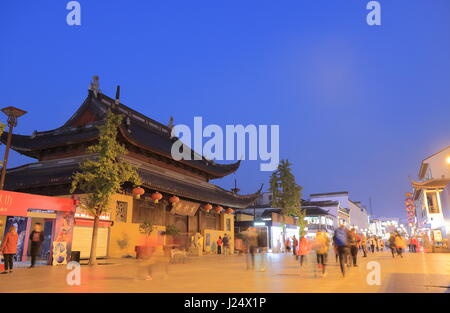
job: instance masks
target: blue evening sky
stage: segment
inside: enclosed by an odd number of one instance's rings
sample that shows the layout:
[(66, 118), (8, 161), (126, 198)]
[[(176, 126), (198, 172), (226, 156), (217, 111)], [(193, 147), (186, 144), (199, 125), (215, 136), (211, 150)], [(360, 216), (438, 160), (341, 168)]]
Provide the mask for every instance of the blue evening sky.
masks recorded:
[[(122, 102), (165, 124), (172, 114), (176, 123), (193, 124), (193, 116), (202, 116), (205, 124), (280, 124), (280, 157), (291, 160), (298, 183), (304, 186), (304, 199), (311, 193), (349, 191), (353, 200), (368, 204), (371, 196), (375, 215), (404, 217), (404, 193), (410, 189), (408, 177), (416, 178), (421, 159), (450, 144), (450, 0), (382, 0), (382, 26), (373, 28), (366, 24), (366, 0), (283, 0), (279, 1), (249, 0), (138, 1), (112, 0), (81, 0), (81, 26), (67, 26), (66, 21), (66, 0), (2, 0), (0, 6), (0, 106), (17, 106), (29, 112), (20, 119), (16, 132), (23, 134), (56, 128), (63, 124), (84, 100), (91, 77), (98, 73), (102, 91), (113, 98), (116, 84), (122, 87)], [(259, 171), (259, 161), (244, 161), (237, 173), (215, 183), (229, 189), (236, 178), (243, 193), (255, 192), (263, 182), (267, 188), (269, 173)], [(14, 152), (8, 164), (12, 167), (32, 161)]]

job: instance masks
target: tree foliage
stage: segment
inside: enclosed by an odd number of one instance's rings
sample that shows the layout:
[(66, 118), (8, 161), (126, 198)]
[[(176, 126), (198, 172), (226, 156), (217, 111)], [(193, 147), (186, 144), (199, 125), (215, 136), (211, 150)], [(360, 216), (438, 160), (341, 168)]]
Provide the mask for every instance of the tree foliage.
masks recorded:
[(87, 151), (93, 155), (93, 157), (85, 160), (80, 166), (81, 171), (74, 174), (72, 180), (71, 193), (78, 189), (88, 195), (83, 204), (89, 212), (95, 216), (99, 216), (103, 213), (108, 210), (108, 205), (110, 200), (113, 195), (121, 191), (121, 186), (126, 182), (130, 182), (136, 185), (140, 185), (141, 181), (139, 176), (135, 167), (130, 164), (123, 162), (119, 157), (127, 153), (126, 148), (117, 141), (118, 128), (122, 121), (124, 115), (115, 114), (108, 109), (105, 124), (98, 127), (100, 132), (98, 143), (88, 147)]
[(273, 172), (270, 178), (270, 191), (272, 194), (272, 207), (279, 208), (282, 210), (282, 214), (288, 216), (298, 217), (298, 223), (301, 233), (306, 225), (305, 219), (305, 212), (302, 210), (301, 205), (302, 187), (296, 183), (295, 177), (292, 172), (291, 163), (287, 160), (281, 160), (277, 170)]
[(93, 229), (89, 265), (96, 265), (96, 256), (97, 238), (99, 222), (99, 217), (108, 210), (109, 203), (113, 195), (120, 192), (123, 184), (129, 182), (135, 185), (140, 185), (141, 181), (139, 176), (135, 167), (130, 164), (124, 162), (119, 158), (128, 152), (117, 140), (118, 129), (124, 116), (115, 114), (108, 110), (104, 124), (98, 127), (100, 134), (98, 143), (88, 147), (87, 152), (91, 153), (92, 157), (88, 158), (80, 164), (80, 172), (75, 173), (72, 178), (72, 183), (70, 192), (73, 193), (78, 190), (88, 195), (81, 199), (81, 206), (91, 213), (94, 217)]

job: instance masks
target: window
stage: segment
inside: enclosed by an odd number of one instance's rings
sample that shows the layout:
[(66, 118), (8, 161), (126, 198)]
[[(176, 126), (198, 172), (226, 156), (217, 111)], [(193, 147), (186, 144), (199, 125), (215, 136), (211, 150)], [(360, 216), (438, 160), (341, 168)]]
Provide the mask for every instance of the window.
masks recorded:
[(231, 231), (231, 219), (227, 218), (226, 221), (226, 231)]
[(128, 203), (126, 202), (121, 201), (117, 201), (116, 206), (116, 222), (127, 222), (127, 215)]
[(428, 208), (429, 213), (432, 214), (440, 213), (439, 205), (437, 196), (438, 196), (436, 192), (427, 192), (426, 195), (427, 202)]

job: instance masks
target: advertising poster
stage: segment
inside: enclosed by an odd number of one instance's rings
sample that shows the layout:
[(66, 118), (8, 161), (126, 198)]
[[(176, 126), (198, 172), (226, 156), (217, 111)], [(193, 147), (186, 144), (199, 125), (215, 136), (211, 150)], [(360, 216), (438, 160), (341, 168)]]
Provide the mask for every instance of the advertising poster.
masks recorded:
[(53, 243), (52, 255), (53, 261), (53, 265), (65, 264), (70, 257), (72, 242), (74, 223), (74, 214), (70, 212), (57, 212), (55, 224), (55, 231)]
[(14, 258), (15, 261), (17, 262), (21, 261), (21, 258), (23, 254), (26, 236), (27, 221), (27, 217), (9, 216), (8, 216), (6, 220), (5, 229), (3, 236), (8, 232), (11, 226), (15, 226), (18, 234), (17, 252)]

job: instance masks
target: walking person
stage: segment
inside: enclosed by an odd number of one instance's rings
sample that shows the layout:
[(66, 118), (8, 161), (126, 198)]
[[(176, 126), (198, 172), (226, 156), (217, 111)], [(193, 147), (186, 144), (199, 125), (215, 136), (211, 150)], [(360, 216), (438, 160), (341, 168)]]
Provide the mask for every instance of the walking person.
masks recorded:
[(297, 258), (298, 260), (297, 249), (299, 243), (296, 237), (295, 238), (295, 234), (292, 239), (293, 240), (293, 244), (292, 248), (294, 256), (296, 256), (296, 260)]
[(363, 252), (363, 257), (367, 257), (367, 240), (364, 234), (361, 234), (361, 239), (360, 246)]
[(359, 247), (360, 241), (361, 241), (359, 236), (356, 232), (355, 228), (352, 228), (350, 232), (350, 242), (349, 240), (350, 253), (352, 260), (353, 266), (356, 267), (358, 266), (357, 263), (358, 245)]
[(0, 251), (3, 255), (4, 261), (4, 271), (0, 274), (3, 274), (12, 273), (14, 256), (17, 252), (17, 248), (18, 236), (17, 231), (15, 226), (11, 226), (8, 232), (5, 236), (3, 241), (0, 247)]
[(380, 236), (380, 251), (384, 251), (385, 247), (385, 242)]
[(395, 258), (396, 249), (395, 248), (395, 237), (393, 233), (391, 233), (389, 239), (388, 238), (389, 247), (391, 251), (392, 257)]
[(221, 254), (222, 250), (223, 240), (222, 242), (222, 238), (220, 235), (217, 241), (217, 254)]
[(309, 252), (310, 248), (308, 239), (305, 236), (305, 232), (302, 232), (300, 237), (299, 242), (297, 253), (299, 257), (300, 261), (300, 268), (302, 268), (304, 261), (304, 260), (306, 256)]
[(395, 236), (395, 237), (394, 241), (397, 253), (402, 259), (403, 257), (403, 250), (406, 246), (404, 238), (397, 232)]
[(375, 251), (375, 244), (376, 244), (374, 236), (371, 236), (370, 240), (369, 238), (369, 242), (371, 249), (372, 253), (376, 252)]
[(416, 237), (412, 237), (411, 241), (412, 251), (414, 253), (418, 252), (417, 251), (417, 248), (418, 242)]
[(255, 255), (257, 247), (257, 241), (255, 236), (250, 235), (246, 235), (244, 240), (245, 248), (247, 253), (246, 260), (246, 264), (247, 270), (256, 268), (255, 267)]
[(335, 231), (333, 238), (333, 240), (335, 247), (336, 247), (339, 259), (340, 267), (342, 275), (345, 277), (345, 266), (348, 260), (348, 256), (349, 252), (348, 250), (348, 246), (350, 239), (349, 233), (343, 224), (341, 224)]
[(31, 233), (29, 238), (31, 243), (31, 252), (30, 250), (31, 257), (31, 263), (30, 268), (31, 268), (35, 267), (36, 259), (39, 254), (42, 243), (44, 240), (44, 234), (42, 230), (41, 229), (41, 224), (39, 223), (34, 224), (34, 229)]
[(328, 252), (329, 248), (330, 240), (327, 234), (319, 229), (317, 232), (316, 237), (314, 244), (314, 248), (316, 249), (317, 264), (322, 273), (322, 277), (326, 277), (326, 265)]
[(227, 234), (224, 234), (223, 240), (222, 241), (223, 243), (224, 255), (227, 256), (229, 252), (229, 238)]
[(289, 238), (287, 238), (285, 242), (285, 251), (289, 253), (291, 250), (291, 243)]

